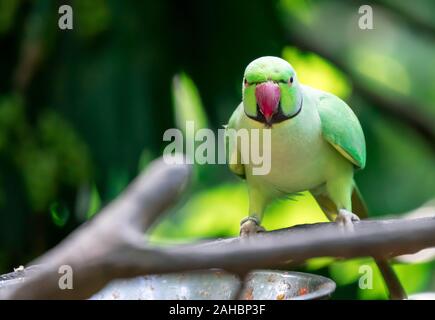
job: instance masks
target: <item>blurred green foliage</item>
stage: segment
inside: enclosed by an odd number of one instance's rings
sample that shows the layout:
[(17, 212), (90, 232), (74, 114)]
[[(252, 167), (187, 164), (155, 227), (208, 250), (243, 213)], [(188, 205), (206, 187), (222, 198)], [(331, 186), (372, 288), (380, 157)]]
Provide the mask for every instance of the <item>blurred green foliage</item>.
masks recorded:
[(0, 4), (0, 34), (3, 34), (7, 32), (10, 28), (14, 20), (14, 17), (19, 5), (20, 0), (11, 0), (9, 1), (1, 1)]
[[(200, 1), (140, 1), (129, 3), (111, 0), (71, 0), (74, 13), (74, 31), (62, 31), (57, 28), (58, 1), (0, 0), (0, 169), (0, 274), (39, 255), (57, 243), (82, 222), (93, 217), (101, 207), (117, 196), (134, 177), (154, 158), (160, 155), (165, 145), (161, 138), (166, 129), (176, 127), (184, 130), (185, 120), (194, 120), (197, 128), (222, 128), (241, 99), (241, 84), (244, 67), (254, 58), (264, 55), (281, 56), (293, 65), (303, 83), (334, 93), (349, 103), (360, 119), (366, 136), (368, 153), (367, 168), (355, 176), (373, 216), (406, 212), (433, 198), (435, 189), (435, 151), (411, 126), (384, 113), (354, 87), (355, 80), (363, 83), (374, 93), (395, 101), (410, 99), (417, 113), (435, 123), (435, 46), (434, 1), (426, 0), (413, 2), (384, 0), (373, 1), (375, 30), (358, 29), (358, 1), (345, 2), (336, 0), (222, 1), (216, 3)], [(151, 233), (152, 241), (162, 243), (183, 242), (195, 239), (238, 235), (239, 222), (247, 213), (248, 201), (244, 182), (234, 177), (224, 165), (196, 165), (193, 184), (181, 203), (167, 214)], [(330, 257), (309, 260), (302, 270), (332, 277), (338, 284), (336, 298), (382, 299), (386, 297), (380, 276), (370, 259), (360, 259), (334, 262)], [(295, 199), (279, 201), (266, 210), (264, 227), (272, 229), (327, 220), (310, 194), (304, 193)], [(432, 262), (396, 265), (396, 270), (409, 293), (435, 289)], [(375, 271), (374, 290), (358, 289), (359, 269), (361, 265), (371, 265)], [(346, 73), (321, 55), (324, 51), (348, 68)], [(322, 50), (312, 52), (305, 49), (307, 43)]]
[(184, 134), (185, 126), (187, 121), (194, 121), (195, 129), (199, 129), (208, 127), (207, 121), (207, 117), (204, 110), (198, 90), (190, 77), (186, 73), (182, 73), (173, 77), (173, 84), (172, 88), (173, 98), (173, 110), (175, 117), (175, 121), (178, 127), (183, 130)]

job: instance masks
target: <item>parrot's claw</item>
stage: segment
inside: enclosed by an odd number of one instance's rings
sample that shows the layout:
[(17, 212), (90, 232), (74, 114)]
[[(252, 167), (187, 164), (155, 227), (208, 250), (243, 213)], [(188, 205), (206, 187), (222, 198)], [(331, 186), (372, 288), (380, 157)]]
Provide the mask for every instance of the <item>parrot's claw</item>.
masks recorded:
[(354, 222), (359, 221), (359, 217), (355, 214), (347, 210), (343, 209), (339, 210), (339, 211), (335, 221), (337, 223), (341, 226), (347, 231), (353, 231), (354, 229)]
[(247, 237), (254, 234), (265, 231), (264, 227), (261, 226), (257, 218), (253, 217), (247, 217), (243, 219), (242, 220), (240, 224), (240, 237)]

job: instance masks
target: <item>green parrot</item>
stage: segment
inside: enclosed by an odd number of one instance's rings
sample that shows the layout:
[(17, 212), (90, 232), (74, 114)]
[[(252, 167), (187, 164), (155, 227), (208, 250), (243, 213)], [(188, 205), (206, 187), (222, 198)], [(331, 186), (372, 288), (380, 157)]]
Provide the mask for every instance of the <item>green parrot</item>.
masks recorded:
[[(349, 227), (358, 219), (358, 215), (366, 216), (359, 193), (353, 178), (355, 169), (363, 169), (366, 161), (366, 151), (364, 135), (358, 119), (346, 103), (334, 95), (300, 84), (296, 72), (288, 62), (276, 57), (263, 57), (253, 61), (247, 66), (243, 81), (243, 100), (230, 118), (227, 129), (254, 129), (271, 128), (271, 171), (265, 175), (253, 175), (252, 164), (230, 163), (230, 170), (247, 180), (249, 195), (249, 216), (241, 222), (241, 235), (262, 231), (260, 223), (265, 209), (270, 202), (280, 197), (296, 195), (302, 191), (309, 190), (329, 219), (337, 221)], [(356, 204), (357, 211), (352, 212), (352, 203)], [(241, 152), (239, 148), (230, 152)]]
[[(277, 57), (268, 56), (256, 59), (247, 66), (243, 78), (243, 99), (232, 115), (226, 128), (236, 130), (245, 129), (249, 130), (269, 128), (271, 133), (270, 158), (271, 162), (269, 174), (256, 175), (251, 162), (231, 161), (229, 167), (232, 172), (246, 180), (248, 188), (249, 202), (249, 216), (241, 221), (240, 236), (248, 236), (264, 230), (260, 223), (267, 206), (276, 199), (284, 197), (296, 197), (301, 191), (310, 191), (329, 220), (337, 222), (347, 229), (353, 229), (353, 222), (367, 216), (367, 210), (354, 180), (354, 171), (365, 168), (366, 160), (366, 148), (364, 134), (358, 119), (346, 103), (332, 94), (301, 84), (293, 67), (286, 61)], [(240, 144), (229, 150), (229, 159), (241, 159)], [(391, 269), (386, 270), (389, 266), (382, 261), (378, 261), (380, 266), (391, 276)]]

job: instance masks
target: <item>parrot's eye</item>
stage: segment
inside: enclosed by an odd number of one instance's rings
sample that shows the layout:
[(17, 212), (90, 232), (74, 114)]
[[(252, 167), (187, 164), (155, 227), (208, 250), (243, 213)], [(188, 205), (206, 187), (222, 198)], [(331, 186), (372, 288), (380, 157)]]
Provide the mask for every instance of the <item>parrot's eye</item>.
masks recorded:
[(249, 84), (247, 80), (245, 78), (244, 80), (244, 87), (246, 88)]
[(288, 84), (291, 85), (292, 84), (294, 80), (293, 77), (290, 77), (289, 81), (288, 79)]

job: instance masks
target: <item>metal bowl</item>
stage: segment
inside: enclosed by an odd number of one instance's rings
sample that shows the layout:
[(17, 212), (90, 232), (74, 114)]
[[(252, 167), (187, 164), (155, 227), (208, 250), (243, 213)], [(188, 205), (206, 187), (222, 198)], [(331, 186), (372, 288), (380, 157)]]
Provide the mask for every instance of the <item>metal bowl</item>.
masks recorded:
[(34, 273), (38, 271), (39, 267), (40, 266), (34, 265), (36, 266), (25, 267), (27, 268), (21, 267), (10, 273), (0, 275), (0, 289), (17, 285), (25, 281), (26, 277), (30, 276)]
[[(126, 280), (116, 280), (110, 283), (90, 299), (103, 300), (124, 299), (136, 300), (140, 299), (147, 300), (161, 299), (190, 300), (206, 300), (211, 299), (224, 300), (235, 299), (241, 284), (240, 279), (233, 275), (220, 271), (211, 270), (202, 272), (143, 276)], [(301, 300), (326, 299), (334, 292), (336, 285), (332, 280), (318, 275), (296, 272), (290, 272), (267, 270), (252, 271), (247, 277), (245, 286), (241, 294), (242, 299), (251, 300)]]
[[(170, 299), (181, 300), (206, 300), (210, 299), (223, 300), (237, 299), (237, 295), (243, 299), (250, 300), (300, 300), (327, 299), (334, 291), (337, 285), (331, 280), (321, 276), (307, 273), (264, 270), (254, 271), (247, 275), (245, 286), (239, 295), (239, 289), (242, 283), (237, 276), (218, 270), (207, 270), (209, 271), (144, 276), (128, 279), (114, 280), (99, 292), (93, 295), (90, 299), (97, 300), (166, 300)], [(35, 266), (4, 275), (0, 275), (0, 289), (16, 285), (26, 280), (27, 276), (39, 269)]]

